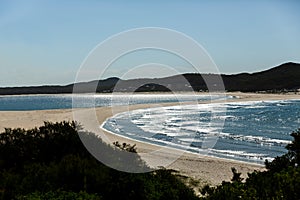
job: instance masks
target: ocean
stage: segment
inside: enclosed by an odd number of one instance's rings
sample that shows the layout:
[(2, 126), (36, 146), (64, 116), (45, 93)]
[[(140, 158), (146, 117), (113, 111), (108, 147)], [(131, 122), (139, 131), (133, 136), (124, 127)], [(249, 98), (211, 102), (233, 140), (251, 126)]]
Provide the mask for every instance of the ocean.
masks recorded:
[[(257, 101), (247, 102), (219, 103), (201, 104), (202, 101), (215, 100), (219, 100), (224, 99), (224, 96), (214, 95), (200, 95), (180, 94), (176, 96), (169, 94), (137, 94), (129, 96), (125, 95), (99, 94), (95, 95), (89, 94), (81, 94), (77, 95), (30, 95), (8, 96), (0, 96), (0, 111), (14, 111), (37, 110), (60, 109), (68, 109), (74, 107), (86, 108), (91, 107), (156, 103), (156, 104), (172, 102), (186, 102), (188, 101), (199, 102), (199, 105), (188, 105), (164, 107), (136, 110), (118, 114), (110, 118), (101, 126), (111, 132), (127, 137), (138, 140), (185, 150), (195, 153), (261, 164), (263, 164), (266, 159), (270, 160), (287, 152), (285, 146), (292, 141), (291, 132), (300, 128), (300, 100)], [(235, 98), (232, 95), (225, 98)]]
[(260, 164), (264, 163), (266, 159), (270, 161), (276, 157), (287, 153), (285, 146), (292, 141), (291, 132), (300, 128), (300, 100), (281, 100), (279, 101), (263, 101), (232, 103), (218, 103), (191, 105), (175, 106), (159, 108), (142, 109), (119, 114), (107, 120), (102, 127), (114, 133), (138, 140), (185, 150), (196, 153), (208, 155), (222, 158), (226, 158)]
[(79, 108), (104, 107), (104, 106), (123, 105), (143, 104), (158, 103), (163, 103), (180, 102), (195, 101), (220, 100), (226, 98), (233, 98), (231, 97), (225, 97), (222, 95), (203, 95), (181, 94), (174, 95), (172, 94), (136, 94), (132, 95), (120, 94), (78, 94), (74, 95), (68, 94), (63, 95), (27, 95), (5, 96), (0, 96), (0, 111), (19, 111), (38, 110), (61, 109), (71, 109), (72, 107)]

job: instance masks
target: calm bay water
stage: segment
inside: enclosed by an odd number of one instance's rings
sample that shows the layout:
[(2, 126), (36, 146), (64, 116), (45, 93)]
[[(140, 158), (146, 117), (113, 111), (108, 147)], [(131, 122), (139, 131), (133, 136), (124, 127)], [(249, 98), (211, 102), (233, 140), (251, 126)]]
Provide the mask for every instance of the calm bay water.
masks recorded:
[(84, 108), (95, 107), (93, 106), (99, 107), (115, 105), (128, 105), (137, 104), (160, 103), (176, 102), (193, 101), (203, 101), (217, 99), (224, 99), (224, 96), (212, 95), (202, 95), (180, 94), (176, 95), (170, 94), (142, 94), (126, 95), (98, 94), (94, 95), (90, 94), (80, 94), (76, 95), (29, 95), (7, 96), (0, 96), (0, 111), (14, 111), (37, 110), (60, 109), (68, 109), (72, 108), (72, 99), (76, 102), (73, 105), (75, 107)]

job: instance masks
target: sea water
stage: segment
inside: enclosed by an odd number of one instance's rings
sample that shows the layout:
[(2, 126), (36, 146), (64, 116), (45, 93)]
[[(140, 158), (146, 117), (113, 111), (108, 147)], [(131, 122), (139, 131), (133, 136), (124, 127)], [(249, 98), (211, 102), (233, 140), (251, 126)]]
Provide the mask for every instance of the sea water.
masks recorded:
[(201, 154), (207, 154), (213, 156), (263, 164), (266, 159), (270, 160), (287, 152), (285, 148), (292, 140), (290, 133), (300, 127), (300, 100), (282, 100), (278, 101), (261, 101), (226, 103), (218, 103), (191, 105), (176, 106), (155, 108), (136, 110), (118, 114), (106, 121), (101, 127), (116, 134), (142, 141), (185, 150)]
[(226, 98), (233, 98), (230, 96), (226, 97), (223, 95), (205, 95), (183, 94), (135, 94), (131, 95), (125, 94), (77, 94), (71, 95), (65, 94), (67, 95), (27, 95), (5, 96), (0, 96), (0, 111), (14, 111), (37, 110), (62, 109), (69, 109), (73, 107), (80, 108), (85, 108), (98, 107), (120, 105), (146, 104), (155, 103), (183, 102), (190, 101), (199, 101), (216, 100), (220, 100)]
[[(80, 94), (76, 95), (34, 95), (0, 96), (0, 110), (5, 111), (37, 110), (56, 109), (66, 109), (74, 107), (91, 107), (155, 103), (180, 102), (191, 101), (200, 103), (197, 105), (190, 105), (154, 108), (137, 110), (119, 114), (107, 120), (102, 126), (111, 132), (142, 141), (173, 147), (201, 154), (208, 154), (214, 156), (258, 163), (263, 163), (265, 159), (270, 160), (287, 152), (285, 146), (292, 141), (290, 133), (300, 127), (300, 100), (268, 101), (200, 104), (202, 101), (219, 100), (224, 99), (223, 95), (202, 95), (182, 94), (178, 95), (168, 94), (137, 94), (133, 95), (93, 94)], [(225, 98), (234, 98), (231, 96)], [(76, 101), (75, 105), (72, 100)]]

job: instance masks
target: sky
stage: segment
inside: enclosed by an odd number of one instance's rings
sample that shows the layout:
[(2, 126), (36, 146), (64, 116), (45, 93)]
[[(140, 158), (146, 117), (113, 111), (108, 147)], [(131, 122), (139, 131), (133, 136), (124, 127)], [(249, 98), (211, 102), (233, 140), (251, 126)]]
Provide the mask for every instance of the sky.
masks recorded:
[[(221, 1), (185, 0), (147, 1), (133, 0), (129, 1), (71, 0), (52, 1), (38, 0), (19, 1), (13, 0), (0, 0), (0, 87), (14, 86), (47, 85), (67, 84), (75, 81), (78, 70), (91, 51), (99, 44), (111, 36), (127, 30), (144, 27), (158, 27), (170, 29), (180, 32), (194, 39), (203, 47), (217, 66), (220, 72), (228, 74), (243, 72), (254, 72), (264, 70), (286, 62), (300, 62), (300, 1), (294, 0), (279, 1), (275, 0), (255, 0), (251, 1), (235, 0)], [(98, 78), (117, 77), (135, 78), (142, 77), (160, 77), (179, 73), (194, 72), (188, 63), (170, 53), (152, 50), (147, 50), (143, 52), (134, 52), (117, 60), (105, 74)], [(176, 70), (163, 70), (160, 65), (151, 68), (150, 63), (168, 64)], [(135, 73), (128, 73), (132, 67), (143, 64), (145, 71), (139, 70)]]

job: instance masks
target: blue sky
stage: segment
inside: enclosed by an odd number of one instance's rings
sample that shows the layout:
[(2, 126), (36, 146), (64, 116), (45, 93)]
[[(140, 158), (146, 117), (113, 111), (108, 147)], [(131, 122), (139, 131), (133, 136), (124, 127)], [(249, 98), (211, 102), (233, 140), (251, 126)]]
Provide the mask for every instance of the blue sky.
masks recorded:
[[(0, 0), (0, 86), (42, 85), (47, 84), (66, 84), (74, 81), (79, 67), (88, 54), (96, 45), (112, 35), (130, 29), (142, 27), (159, 27), (173, 29), (191, 37), (204, 47), (217, 65), (221, 73), (251, 72), (263, 70), (288, 61), (300, 62), (300, 1), (255, 0), (251, 1), (234, 0), (230, 1), (209, 1), (199, 0), (181, 1), (177, 0), (169, 1), (140, 1), (136, 0), (126, 1), (104, 1), (88, 0), (46, 1), (30, 0), (26, 1)], [(136, 58), (142, 58), (138, 55), (129, 57), (114, 67), (116, 68), (105, 76), (121, 76), (125, 69), (123, 66), (133, 64)], [(183, 63), (174, 59), (173, 64), (181, 65), (179, 72), (187, 72), (192, 71)], [(148, 52), (143, 55), (146, 61), (152, 62), (149, 56), (158, 52)], [(150, 76), (162, 76), (167, 74), (157, 71)], [(147, 76), (147, 74), (139, 74), (138, 76)], [(170, 56), (166, 55), (165, 59), (170, 59)], [(154, 58), (153, 62), (158, 62)]]

